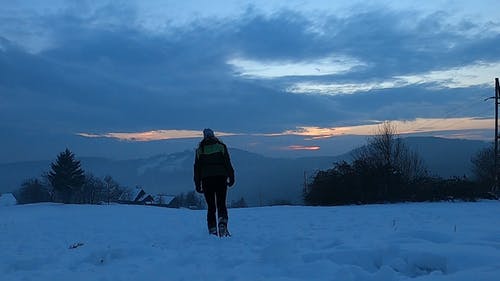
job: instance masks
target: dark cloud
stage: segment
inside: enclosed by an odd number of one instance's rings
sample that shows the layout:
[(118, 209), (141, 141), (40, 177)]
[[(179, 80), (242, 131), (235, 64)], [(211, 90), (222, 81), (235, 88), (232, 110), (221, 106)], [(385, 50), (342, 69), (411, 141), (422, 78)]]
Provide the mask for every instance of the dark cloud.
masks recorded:
[[(216, 127), (223, 131), (246, 132), (275, 132), (302, 126), (327, 126), (348, 122), (355, 123), (363, 120), (426, 117), (443, 117), (438, 113), (480, 97), (477, 93), (486, 93), (481, 89), (437, 90), (415, 87), (374, 91), (362, 94), (333, 97), (291, 94), (284, 91), (285, 86), (299, 78), (260, 80), (238, 77), (227, 62), (231, 57), (239, 56), (250, 59), (307, 61), (333, 54), (351, 56), (367, 63), (367, 67), (352, 72), (308, 79), (326, 82), (363, 82), (461, 65), (480, 60), (499, 60), (500, 35), (464, 35), (478, 28), (478, 23), (463, 21), (454, 25), (445, 22), (447, 14), (440, 12), (407, 24), (408, 18), (417, 19), (412, 13), (377, 10), (356, 13), (346, 17), (330, 16), (320, 20), (322, 25), (297, 12), (283, 11), (265, 16), (250, 10), (239, 19), (210, 19), (195, 21), (186, 26), (170, 27), (162, 32), (148, 31), (136, 25), (139, 21), (133, 7), (107, 5), (96, 9), (76, 6), (54, 15), (43, 16), (33, 20), (49, 33), (54, 46), (40, 53), (30, 53), (6, 39), (1, 39), (0, 60), (1, 119), (6, 121), (0, 127), (4, 131), (18, 130), (36, 132), (52, 131), (60, 135), (80, 132), (99, 133), (114, 131), (141, 131), (157, 129), (201, 129), (205, 127)], [(476, 111), (484, 110), (479, 104)]]
[(229, 37), (230, 41), (225, 43), (232, 45), (235, 51), (248, 58), (268, 60), (290, 59), (295, 60), (305, 58), (310, 58), (321, 57), (325, 55), (325, 51), (321, 51), (321, 46), (318, 46), (319, 41), (318, 35), (311, 30), (312, 22), (301, 14), (291, 11), (282, 11), (271, 16), (267, 16), (254, 14), (250, 11), (238, 22), (232, 23), (235, 27)]
[(327, 20), (325, 26), (326, 32), (324, 46), (329, 46), (332, 50), (351, 55), (371, 65), (363, 73), (365, 77), (376, 77), (380, 78), (421, 72), (465, 65), (478, 60), (489, 59), (500, 60), (500, 53), (493, 51), (499, 49), (493, 45), (498, 46), (500, 38), (498, 35), (486, 36), (479, 34), (467, 35), (475, 24), (469, 21), (451, 24), (446, 21), (449, 15), (444, 12), (437, 12), (420, 19), (416, 14), (409, 12), (396, 12), (389, 10), (374, 10), (351, 15), (347, 18), (340, 19), (334, 16)]

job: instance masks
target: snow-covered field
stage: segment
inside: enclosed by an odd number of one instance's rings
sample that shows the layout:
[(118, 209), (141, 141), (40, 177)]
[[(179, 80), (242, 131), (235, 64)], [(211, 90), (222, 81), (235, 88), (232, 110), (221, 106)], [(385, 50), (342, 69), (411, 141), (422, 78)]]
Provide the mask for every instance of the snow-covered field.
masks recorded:
[(252, 280), (455, 280), (500, 280), (500, 201), (473, 203), (429, 203), (332, 207), (268, 207), (230, 210), (230, 229), (234, 236), (225, 240), (208, 236), (205, 224), (205, 211), (198, 211), (141, 206), (111, 205), (97, 206), (46, 204), (0, 207), (0, 280), (114, 280)]

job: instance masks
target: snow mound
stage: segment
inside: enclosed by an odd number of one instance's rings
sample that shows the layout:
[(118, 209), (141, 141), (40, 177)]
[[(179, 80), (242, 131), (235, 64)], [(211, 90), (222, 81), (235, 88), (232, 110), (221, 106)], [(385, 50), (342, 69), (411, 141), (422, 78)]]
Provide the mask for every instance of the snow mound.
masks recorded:
[(17, 200), (12, 193), (7, 193), (3, 194), (0, 194), (0, 206), (10, 206), (15, 205), (17, 204)]

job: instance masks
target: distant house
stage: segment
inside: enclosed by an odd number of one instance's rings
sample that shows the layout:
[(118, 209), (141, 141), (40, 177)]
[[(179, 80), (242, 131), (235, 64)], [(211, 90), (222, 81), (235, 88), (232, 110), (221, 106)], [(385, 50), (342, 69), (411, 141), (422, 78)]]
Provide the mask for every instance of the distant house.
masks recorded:
[(126, 192), (119, 198), (119, 203), (126, 204), (149, 205), (169, 207), (175, 196), (169, 195), (165, 195), (161, 194), (153, 196), (153, 195), (147, 193), (142, 187), (137, 187), (130, 192)]
[(120, 203), (131, 204), (150, 204), (154, 203), (154, 199), (152, 195), (146, 193), (143, 188), (140, 187), (139, 186), (129, 192), (124, 192), (120, 198), (119, 197), (119, 201)]
[(172, 195), (157, 194), (159, 195), (154, 196), (155, 201), (154, 199), (155, 204), (162, 206), (165, 206), (170, 207), (170, 205), (174, 199), (176, 197)]
[(3, 193), (5, 194), (0, 194), (0, 206), (9, 206), (16, 205), (18, 204), (17, 200), (13, 194), (11, 193)]

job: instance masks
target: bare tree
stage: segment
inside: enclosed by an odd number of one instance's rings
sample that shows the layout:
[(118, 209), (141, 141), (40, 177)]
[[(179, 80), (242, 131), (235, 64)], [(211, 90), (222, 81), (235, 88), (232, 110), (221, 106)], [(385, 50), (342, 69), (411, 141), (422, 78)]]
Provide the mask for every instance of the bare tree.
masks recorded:
[(103, 200), (104, 190), (104, 184), (102, 180), (90, 173), (86, 173), (85, 178), (84, 184), (79, 189), (74, 191), (73, 198), (73, 203), (88, 204), (94, 204), (98, 203)]
[(366, 161), (375, 166), (381, 167), (385, 167), (391, 171), (391, 172), (400, 174), (405, 180), (410, 181), (423, 177), (427, 175), (427, 170), (423, 161), (418, 154), (407, 146), (397, 132), (397, 127), (392, 123), (388, 121), (384, 121), (377, 129), (377, 131), (372, 137), (368, 139), (368, 144), (361, 148), (353, 158)]
[(25, 204), (41, 202), (47, 202), (51, 200), (50, 195), (47, 186), (43, 182), (35, 178), (26, 180), (22, 185), (21, 188), (17, 191), (16, 196), (20, 204)]
[(491, 187), (494, 185), (495, 181), (494, 148), (493, 144), (490, 146), (479, 151), (472, 157), (471, 161), (473, 165), (472, 168), (473, 175), (476, 181), (480, 182), (480, 183)]
[(106, 187), (106, 194), (105, 198), (108, 204), (111, 202), (117, 202), (124, 191), (116, 181), (109, 175), (108, 175), (104, 177), (104, 183)]

